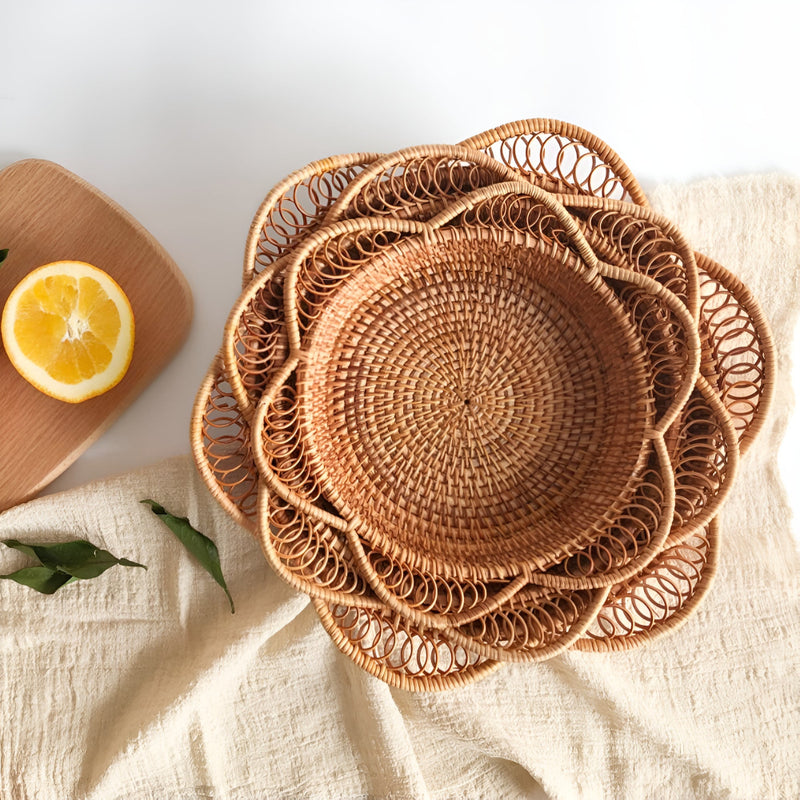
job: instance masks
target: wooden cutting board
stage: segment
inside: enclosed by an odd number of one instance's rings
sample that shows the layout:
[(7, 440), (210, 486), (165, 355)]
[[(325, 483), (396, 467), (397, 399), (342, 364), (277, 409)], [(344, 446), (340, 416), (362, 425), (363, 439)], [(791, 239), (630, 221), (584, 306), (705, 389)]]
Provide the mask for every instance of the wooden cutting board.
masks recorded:
[(187, 336), (192, 316), (192, 297), (187, 281), (165, 250), (131, 215), (88, 183), (53, 162), (31, 159), (15, 163), (0, 172), (0, 248), (9, 248), (9, 256), (0, 266), (0, 310), (16, 284), (33, 268), (58, 260), (83, 260), (105, 270), (120, 284), (130, 300), (135, 320), (135, 344), (131, 364), (121, 383), (106, 393), (76, 405), (49, 398), (31, 386), (14, 369), (3, 348), (0, 352), (0, 385), (3, 399), (0, 408), (0, 511), (32, 497), (68, 467), (95, 440), (169, 362)]

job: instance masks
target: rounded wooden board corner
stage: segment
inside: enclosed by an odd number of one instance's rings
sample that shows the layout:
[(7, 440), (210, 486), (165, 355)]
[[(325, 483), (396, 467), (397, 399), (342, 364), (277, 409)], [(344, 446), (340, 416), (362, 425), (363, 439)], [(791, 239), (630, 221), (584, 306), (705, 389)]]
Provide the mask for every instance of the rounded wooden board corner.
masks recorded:
[(0, 248), (9, 248), (8, 258), (0, 266), (0, 309), (20, 278), (39, 265), (63, 259), (84, 260), (108, 272), (122, 287), (132, 304), (136, 328), (134, 352), (128, 372), (117, 386), (100, 396), (73, 406), (51, 398), (34, 389), (15, 371), (3, 349), (0, 353), (0, 384), (3, 388), (4, 413), (0, 418), (0, 511), (31, 498), (68, 467), (104, 431), (169, 362), (188, 336), (193, 312), (192, 292), (183, 273), (161, 245), (134, 217), (95, 187), (55, 162), (29, 157), (0, 170)]

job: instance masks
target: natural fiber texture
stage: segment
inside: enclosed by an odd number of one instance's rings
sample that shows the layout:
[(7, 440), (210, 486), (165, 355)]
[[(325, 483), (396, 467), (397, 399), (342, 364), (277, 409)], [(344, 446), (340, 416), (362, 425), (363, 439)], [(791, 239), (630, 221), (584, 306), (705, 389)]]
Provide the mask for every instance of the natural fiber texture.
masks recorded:
[[(27, 540), (87, 537), (115, 553), (149, 565), (148, 571), (114, 568), (97, 580), (72, 585), (47, 598), (6, 581), (0, 583), (0, 682), (0, 795), (17, 800), (310, 799), (391, 797), (397, 800), (468, 798), (538, 798), (602, 800), (657, 797), (745, 800), (800, 797), (796, 749), (800, 734), (800, 557), (791, 536), (785, 493), (778, 484), (775, 460), (789, 413), (789, 355), (800, 293), (800, 182), (780, 177), (751, 177), (656, 189), (649, 195), (654, 206), (677, 222), (694, 245), (727, 266), (759, 296), (776, 338), (778, 367), (773, 408), (743, 459), (721, 517), (719, 540), (693, 535), (671, 558), (672, 582), (649, 578), (673, 619), (704, 566), (717, 560), (717, 575), (702, 603), (678, 633), (623, 652), (585, 653), (571, 649), (541, 663), (475, 668), (482, 680), (439, 695), (393, 690), (341, 654), (339, 647), (362, 653), (364, 666), (378, 668), (388, 646), (375, 638), (377, 624), (403, 629), (402, 619), (359, 624), (355, 613), (335, 610), (336, 642), (327, 634), (307, 597), (286, 585), (264, 561), (259, 544), (233, 521), (206, 489), (188, 457), (34, 502), (0, 515), (0, 537)], [(137, 501), (152, 496), (215, 539), (237, 608), (232, 617), (224, 596), (155, 517)], [(2, 549), (2, 573), (23, 566), (23, 555)], [(651, 628), (650, 611), (632, 619), (638, 636)], [(626, 593), (616, 593), (605, 608), (623, 607)]]
[[(719, 525), (713, 521), (734, 483), (740, 452), (752, 442), (768, 409), (775, 368), (770, 332), (753, 294), (722, 266), (695, 251), (677, 225), (653, 210), (626, 164), (604, 143), (583, 129), (553, 120), (526, 120), (486, 132), (461, 144), (414, 147), (383, 156), (359, 153), (316, 162), (289, 176), (270, 192), (253, 220), (245, 256), (245, 287), (228, 320), (221, 350), (197, 396), (192, 450), (207, 485), (234, 519), (253, 528), (271, 565), (291, 585), (315, 597), (326, 628), (351, 658), (397, 686), (422, 690), (459, 686), (488, 661), (543, 660), (572, 645), (584, 649), (627, 648), (672, 629), (694, 610), (711, 581)], [(375, 630), (373, 669), (337, 625)]]
[[(324, 497), (338, 509), (351, 508), (359, 515), (365, 540), (413, 567), (435, 568), (443, 574), (478, 575), (490, 580), (555, 563), (583, 542), (575, 536), (592, 527), (625, 489), (637, 465), (653, 414), (644, 349), (612, 292), (599, 277), (590, 282), (584, 268), (468, 230), (448, 229), (425, 242), (417, 238), (375, 258), (348, 278), (317, 313), (296, 378), (299, 426), (308, 463)], [(277, 430), (276, 419), (266, 418), (268, 432)], [(270, 457), (282, 461), (270, 441)]]

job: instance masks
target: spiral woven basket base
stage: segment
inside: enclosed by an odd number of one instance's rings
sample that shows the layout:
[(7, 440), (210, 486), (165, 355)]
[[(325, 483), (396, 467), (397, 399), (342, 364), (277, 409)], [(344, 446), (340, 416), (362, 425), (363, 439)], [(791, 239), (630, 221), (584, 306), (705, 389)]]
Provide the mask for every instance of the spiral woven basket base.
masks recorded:
[(622, 308), (602, 280), (589, 281), (580, 262), (561, 263), (534, 247), (512, 246), (472, 231), (443, 230), (432, 243), (416, 239), (376, 258), (353, 275), (327, 301), (317, 319), (297, 380), (301, 430), (314, 471), (327, 499), (346, 516), (358, 516), (363, 537), (377, 548), (402, 558), (411, 566), (435, 566), (444, 574), (480, 573), (497, 577), (517, 573), (528, 563), (543, 569), (580, 546), (625, 488), (640, 458), (643, 436), (653, 413), (644, 353)]

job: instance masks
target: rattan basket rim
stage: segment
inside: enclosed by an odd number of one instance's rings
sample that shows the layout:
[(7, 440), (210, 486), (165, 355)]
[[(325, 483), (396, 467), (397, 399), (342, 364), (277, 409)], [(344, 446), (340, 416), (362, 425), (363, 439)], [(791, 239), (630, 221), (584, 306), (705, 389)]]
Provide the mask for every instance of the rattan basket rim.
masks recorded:
[(572, 123), (553, 118), (529, 118), (510, 122), (487, 130), (463, 140), (460, 144), (466, 147), (483, 150), (494, 144), (510, 138), (541, 133), (559, 135), (574, 139), (583, 144), (591, 151), (596, 152), (614, 171), (631, 197), (633, 202), (641, 206), (649, 206), (649, 202), (644, 191), (628, 166), (618, 153), (603, 140), (589, 131)]

